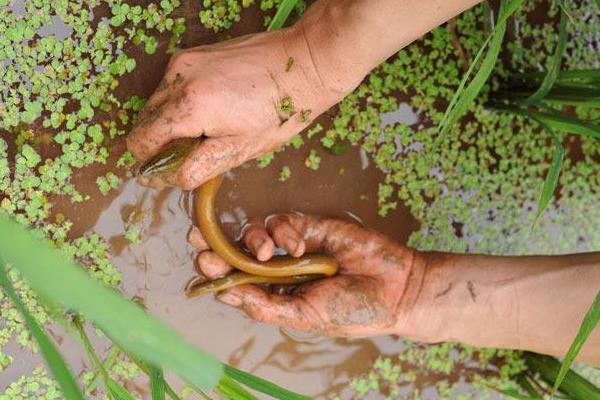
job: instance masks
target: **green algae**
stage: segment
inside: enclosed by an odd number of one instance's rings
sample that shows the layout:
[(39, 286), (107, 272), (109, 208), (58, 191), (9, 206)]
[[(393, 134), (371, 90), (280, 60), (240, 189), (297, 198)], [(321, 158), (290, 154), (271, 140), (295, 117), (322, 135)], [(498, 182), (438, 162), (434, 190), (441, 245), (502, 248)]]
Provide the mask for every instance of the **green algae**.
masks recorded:
[[(330, 130), (318, 124), (305, 133), (309, 138), (319, 134), (326, 149), (343, 142), (359, 145), (372, 156), (375, 164), (386, 176), (379, 189), (380, 214), (403, 202), (420, 221), (422, 228), (410, 238), (410, 245), (423, 249), (510, 254), (551, 253), (600, 249), (600, 234), (595, 227), (600, 211), (593, 200), (599, 196), (598, 145), (588, 138), (566, 141), (568, 151), (581, 150), (581, 158), (566, 157), (560, 182), (561, 192), (539, 221), (534, 235), (528, 230), (535, 215), (535, 205), (552, 157), (551, 137), (524, 118), (492, 113), (482, 107), (490, 91), (496, 90), (511, 70), (536, 70), (547, 66), (557, 40), (553, 24), (529, 25), (527, 17), (542, 1), (526, 2), (516, 16), (518, 29), (508, 47), (509, 65), (497, 64), (494, 75), (457, 131), (452, 131), (437, 148), (435, 127), (443, 114), (442, 104), (450, 99), (461, 78), (463, 63), (451, 44), (448, 28), (440, 27), (375, 70), (341, 105)], [(125, 134), (125, 128), (145, 101), (135, 95), (125, 102), (114, 95), (119, 79), (135, 70), (137, 62), (125, 52), (130, 42), (152, 55), (160, 48), (154, 34), (167, 31), (172, 35), (166, 50), (173, 51), (185, 28), (185, 21), (171, 16), (179, 1), (162, 1), (143, 9), (118, 1), (59, 1), (51, 6), (39, 0), (27, 2), (23, 17), (12, 12), (7, 1), (0, 0), (0, 60), (10, 61), (0, 68), (0, 74), (8, 89), (1, 92), (0, 126), (18, 139), (14, 157), (6, 139), (0, 138), (0, 208), (53, 242), (69, 256), (83, 263), (95, 277), (111, 285), (118, 285), (121, 273), (110, 263), (107, 242), (94, 233), (77, 239), (67, 238), (72, 222), (53, 216), (51, 198), (59, 195), (78, 203), (89, 198), (72, 184), (72, 175), (83, 167), (107, 163), (110, 140)], [(404, 390), (407, 396), (418, 397), (422, 388), (411, 385), (418, 375), (433, 373), (448, 375), (453, 371), (473, 384), (465, 393), (449, 376), (435, 384), (441, 398), (483, 398), (482, 391), (515, 386), (509, 379), (523, 368), (517, 353), (449, 344), (426, 346), (411, 344), (401, 355), (376, 362), (369, 377), (357, 377), (352, 385), (358, 396), (383, 389)], [(590, 43), (599, 43), (598, 11), (592, 1), (582, 3), (568, 2), (573, 24), (564, 69), (598, 67), (598, 49), (590, 49)], [(9, 385), (0, 399), (39, 398), (60, 398), (56, 386), (41, 367)], [(462, 15), (456, 22), (461, 44), (467, 54), (473, 56), (484, 39), (487, 16), (483, 5)], [(206, 1), (204, 25), (218, 32), (239, 21), (239, 14), (251, 1)], [(0, 333), (0, 348), (12, 341), (36, 350), (14, 307), (2, 295), (0, 305), (3, 324)], [(382, 127), (380, 113), (396, 110), (402, 97), (423, 114), (422, 121), (412, 128), (398, 123)], [(24, 283), (12, 275), (17, 291), (39, 323), (47, 323), (51, 318)], [(493, 355), (501, 360), (494, 376), (464, 371), (459, 365), (475, 359), (484, 371)], [(53, 15), (70, 27), (70, 37), (51, 35), (36, 38), (35, 31), (54, 24)], [(110, 18), (89, 29), (95, 9), (102, 6), (110, 7)], [(61, 156), (46, 158), (42, 150), (48, 138), (61, 146)], [(130, 364), (119, 363), (111, 371), (125, 379), (139, 372)], [(100, 189), (113, 190), (118, 184), (107, 173), (98, 177)], [(312, 168), (321, 164), (315, 149), (307, 152), (307, 167)], [(135, 160), (127, 152), (120, 157), (117, 166), (130, 169)], [(598, 119), (600, 109), (577, 108), (577, 114)], [(125, 237), (134, 243), (139, 240), (135, 225), (127, 226)], [(272, 13), (279, 1), (262, 0), (259, 8)], [(0, 372), (12, 363), (12, 356), (0, 352)], [(303, 136), (295, 136), (288, 146), (302, 148)], [(551, 18), (558, 16), (558, 6), (552, 3), (548, 11)], [(276, 156), (272, 153), (259, 160), (265, 166)], [(116, 113), (118, 122), (107, 119)]]
[[(157, 43), (154, 34), (168, 31), (172, 33), (168, 48), (173, 50), (185, 28), (182, 20), (168, 16), (180, 3), (176, 0), (163, 2), (146, 7), (130, 6), (120, 1), (59, 1), (51, 3), (33, 0), (22, 3), (23, 10), (15, 8), (13, 2), (0, 1), (0, 29), (5, 33), (0, 38), (0, 77), (4, 84), (0, 97), (0, 210), (13, 216), (19, 223), (33, 228), (38, 236), (50, 241), (65, 254), (85, 266), (94, 277), (111, 286), (119, 285), (121, 274), (110, 261), (107, 242), (93, 232), (77, 238), (68, 237), (72, 223), (53, 211), (53, 200), (59, 198), (75, 203), (87, 200), (90, 196), (77, 190), (71, 178), (81, 168), (107, 163), (111, 140), (125, 134), (130, 115), (141, 108), (142, 99), (134, 97), (122, 103), (115, 94), (119, 78), (135, 69), (136, 61), (124, 51), (127, 43), (137, 41), (150, 54)], [(8, 385), (0, 398), (61, 398), (56, 386), (41, 369)], [(0, 300), (2, 323), (0, 330), (0, 349), (13, 342), (36, 353), (36, 348), (20, 317), (9, 300), (2, 296)], [(16, 291), (39, 324), (50, 323), (51, 316), (23, 281), (11, 273)], [(101, 192), (116, 188), (120, 179), (114, 172), (97, 177)], [(119, 157), (117, 166), (124, 169), (130, 168), (135, 160), (128, 152)], [(1, 350), (0, 355), (0, 373), (12, 364), (14, 358)], [(60, 149), (60, 154), (49, 156), (48, 149), (51, 145)], [(96, 18), (108, 9), (110, 18)], [(16, 148), (8, 148), (13, 136)], [(111, 120), (117, 114), (121, 123)]]

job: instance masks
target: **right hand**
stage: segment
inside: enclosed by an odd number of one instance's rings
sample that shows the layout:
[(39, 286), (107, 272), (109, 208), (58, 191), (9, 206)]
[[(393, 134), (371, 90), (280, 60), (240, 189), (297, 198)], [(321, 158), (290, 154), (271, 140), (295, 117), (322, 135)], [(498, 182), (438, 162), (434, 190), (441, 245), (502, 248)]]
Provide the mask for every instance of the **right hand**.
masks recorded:
[[(335, 258), (341, 268), (336, 276), (300, 285), (290, 294), (283, 295), (271, 293), (267, 288), (251, 285), (242, 285), (225, 290), (217, 296), (220, 301), (242, 309), (252, 318), (260, 321), (330, 336), (361, 337), (383, 334), (412, 334), (412, 326), (406, 326), (423, 271), (423, 259), (420, 253), (399, 244), (379, 233), (346, 221), (293, 214), (282, 214), (268, 218), (266, 224), (255, 222), (245, 227), (243, 241), (247, 248), (261, 261), (266, 261), (274, 255), (275, 246), (281, 247), (294, 257), (300, 257), (307, 252), (322, 252)], [(198, 269), (210, 280), (224, 276), (232, 270), (217, 254), (207, 249), (198, 231), (193, 231), (190, 242), (201, 251), (197, 258)]]
[[(315, 118), (339, 101), (359, 83), (361, 77), (351, 80), (340, 77), (332, 87), (323, 80), (324, 73), (312, 58), (312, 51), (299, 27), (294, 27), (283, 30), (250, 35), (221, 43), (188, 49), (174, 55), (168, 66), (163, 80), (140, 114), (138, 123), (127, 138), (128, 149), (141, 161), (147, 160), (173, 139), (203, 135), (207, 137), (177, 170), (142, 182), (152, 186), (179, 186), (187, 190), (193, 189), (210, 179), (230, 169), (279, 147), (307, 126)], [(283, 106), (288, 100), (292, 105)]]

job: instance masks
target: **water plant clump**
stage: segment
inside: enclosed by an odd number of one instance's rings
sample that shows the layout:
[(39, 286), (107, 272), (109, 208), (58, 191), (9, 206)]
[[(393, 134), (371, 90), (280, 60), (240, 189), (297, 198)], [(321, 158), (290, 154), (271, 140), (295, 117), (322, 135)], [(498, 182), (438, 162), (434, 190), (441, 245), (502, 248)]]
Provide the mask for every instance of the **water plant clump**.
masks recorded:
[[(201, 9), (198, 16), (201, 24), (205, 27), (217, 33), (228, 29), (241, 20), (241, 13), (243, 9), (247, 9), (256, 3), (259, 3), (254, 0), (203, 0)], [(260, 10), (268, 15), (264, 15), (264, 26), (267, 27), (271, 22), (273, 18), (271, 14), (274, 14), (278, 7), (284, 0), (261, 0), (259, 4)], [(302, 15), (306, 7), (305, 1), (297, 1), (294, 7), (294, 17), (296, 18)]]
[[(441, 121), (445, 104), (452, 98), (466, 64), (476, 53), (484, 38), (489, 15), (483, 5), (455, 19), (455, 30), (442, 26), (377, 69), (342, 103), (331, 126), (314, 125), (306, 136), (320, 135), (325, 149), (346, 141), (358, 145), (371, 154), (377, 167), (386, 174), (379, 191), (380, 214), (404, 201), (421, 223), (422, 229), (411, 237), (411, 245), (424, 249), (510, 254), (597, 250), (600, 236), (596, 226), (600, 211), (593, 200), (599, 196), (598, 144), (589, 138), (562, 138), (567, 151), (560, 180), (561, 199), (552, 202), (532, 235), (530, 228), (543, 179), (552, 159), (551, 136), (528, 118), (494, 113), (483, 106), (489, 94), (497, 90), (512, 70), (544, 70), (556, 44), (556, 27), (552, 19), (558, 15), (558, 6), (553, 2), (548, 10), (549, 23), (530, 25), (526, 16), (542, 3), (538, 0), (524, 3), (515, 16), (519, 29), (508, 46), (509, 64), (496, 63), (492, 78), (468, 113), (441, 141), (435, 128)], [(51, 4), (37, 0), (21, 3), (0, 1), (0, 61), (0, 74), (6, 86), (0, 93), (0, 193), (0, 208), (85, 266), (95, 278), (115, 287), (120, 282), (120, 272), (110, 263), (107, 243), (93, 232), (77, 239), (68, 236), (73, 223), (54, 210), (53, 202), (57, 197), (76, 203), (88, 200), (90, 194), (78, 191), (72, 175), (84, 167), (109, 164), (109, 148), (114, 139), (125, 135), (126, 128), (145, 101), (141, 97), (118, 98), (119, 80), (135, 71), (138, 61), (128, 52), (133, 45), (149, 55), (164, 50), (173, 51), (186, 28), (183, 19), (173, 15), (180, 2), (166, 0), (144, 8), (121, 1), (60, 1)], [(359, 395), (388, 386), (393, 390), (407, 382), (407, 392), (417, 396), (421, 388), (409, 386), (416, 373), (428, 372), (446, 374), (459, 364), (449, 356), (458, 353), (461, 361), (484, 360), (497, 355), (501, 369), (495, 378), (477, 374), (461, 374), (478, 387), (512, 387), (511, 380), (523, 367), (517, 352), (472, 349), (451, 345), (422, 346), (411, 343), (399, 356), (374, 364), (374, 376), (358, 378), (352, 386)], [(564, 68), (598, 68), (599, 15), (592, 0), (581, 3), (565, 1), (574, 19)], [(24, 397), (57, 398), (56, 385), (40, 367), (7, 386), (0, 399)], [(0, 348), (4, 348), (11, 342), (37, 350), (14, 305), (4, 295), (0, 300)], [(223, 30), (238, 20), (240, 11), (249, 1), (206, 1), (205, 25), (214, 30)], [(96, 177), (100, 191), (115, 190), (134, 162), (132, 155), (124, 152), (115, 164), (125, 172), (109, 166)], [(9, 274), (17, 292), (39, 324), (46, 324), (52, 317), (13, 270)], [(397, 110), (401, 98), (406, 100), (423, 118), (412, 126), (382, 123), (380, 114)], [(465, 394), (451, 379), (439, 381), (437, 391), (441, 397), (480, 395), (470, 387)], [(130, 364), (114, 363), (108, 370), (115, 377), (129, 378), (140, 372)], [(307, 168), (324, 167), (316, 149), (307, 149)], [(127, 226), (126, 238), (134, 244), (141, 239), (138, 225)], [(592, 118), (600, 116), (598, 108), (576, 107), (576, 114)], [(0, 374), (14, 362), (11, 355), (0, 352)], [(268, 12), (281, 2), (263, 0), (259, 6)], [(299, 149), (303, 144), (302, 136), (297, 136), (288, 144)], [(264, 166), (275, 156), (271, 153), (260, 160)], [(293, 171), (283, 168), (280, 177), (286, 179)], [(85, 373), (93, 383), (94, 372)], [(454, 45), (458, 39), (461, 51)], [(50, 150), (59, 147), (59, 154)]]
[[(140, 108), (141, 99), (119, 100), (116, 94), (120, 78), (136, 69), (137, 62), (126, 49), (128, 43), (142, 47), (146, 53), (154, 53), (158, 44), (157, 34), (170, 31), (167, 47), (173, 50), (185, 29), (184, 20), (170, 16), (180, 2), (167, 0), (146, 7), (132, 6), (121, 1), (60, 1), (52, 3), (34, 0), (22, 2), (4, 2), (0, 8), (0, 28), (4, 33), (0, 39), (0, 77), (4, 83), (0, 96), (0, 207), (3, 213), (12, 215), (19, 223), (33, 228), (38, 236), (50, 241), (71, 259), (79, 261), (98, 279), (112, 286), (118, 285), (121, 275), (109, 259), (108, 246), (104, 239), (92, 232), (81, 237), (69, 237), (72, 223), (53, 208), (57, 198), (68, 204), (89, 200), (89, 194), (80, 192), (74, 183), (73, 177), (77, 170), (95, 165), (107, 164), (112, 140), (127, 133), (125, 129), (132, 114)], [(0, 302), (2, 325), (0, 329), (0, 349), (11, 342), (38, 351), (11, 301), (3, 296)], [(7, 387), (3, 396), (11, 396), (21, 390), (36, 398), (53, 398), (58, 395), (46, 375), (36, 370)], [(51, 317), (30, 289), (12, 272), (15, 289), (38, 323), (47, 324)], [(118, 188), (121, 173), (109, 171), (98, 177), (99, 189), (104, 192)], [(12, 364), (14, 357), (1, 350), (0, 355), (0, 373)], [(134, 162), (132, 155), (125, 152), (119, 159), (117, 166), (127, 170)]]

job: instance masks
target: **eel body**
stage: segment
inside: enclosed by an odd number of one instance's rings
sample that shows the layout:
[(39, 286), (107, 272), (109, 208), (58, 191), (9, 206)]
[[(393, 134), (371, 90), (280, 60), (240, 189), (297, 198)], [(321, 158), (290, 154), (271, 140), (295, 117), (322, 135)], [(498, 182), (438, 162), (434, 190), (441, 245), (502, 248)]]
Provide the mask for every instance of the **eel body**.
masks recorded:
[[(284, 284), (297, 284), (333, 275), (337, 272), (338, 266), (336, 261), (331, 257), (315, 254), (307, 254), (299, 258), (295, 258), (287, 256), (274, 258), (265, 262), (259, 261), (243, 252), (229, 241), (221, 229), (215, 206), (216, 197), (223, 180), (222, 175), (208, 181), (196, 189), (194, 197), (194, 207), (197, 224), (204, 239), (212, 250), (227, 263), (239, 271), (215, 280), (202, 282), (194, 281), (187, 287), (186, 292), (189, 297), (193, 297), (208, 293), (220, 291), (237, 285), (253, 283)], [(153, 176), (175, 170), (189, 154), (200, 142), (199, 140), (181, 139), (173, 142), (157, 155), (148, 160), (140, 169), (140, 173), (144, 176)]]

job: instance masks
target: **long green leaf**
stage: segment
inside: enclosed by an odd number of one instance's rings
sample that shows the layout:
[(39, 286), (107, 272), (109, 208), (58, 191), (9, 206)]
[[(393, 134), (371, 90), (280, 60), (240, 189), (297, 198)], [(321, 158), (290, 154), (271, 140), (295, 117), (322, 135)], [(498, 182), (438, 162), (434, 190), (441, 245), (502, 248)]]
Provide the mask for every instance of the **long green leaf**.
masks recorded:
[[(588, 311), (584, 317), (578, 332), (569, 349), (563, 361), (553, 386), (553, 390), (556, 391), (561, 385), (567, 373), (568, 373), (572, 363), (591, 333), (598, 324), (600, 320), (600, 290)], [(600, 398), (600, 392), (598, 392), (597, 398)]]
[(311, 398), (288, 390), (263, 379), (228, 365), (224, 365), (225, 373), (227, 375), (239, 382), (253, 389), (281, 400), (308, 400)]
[(166, 391), (167, 391), (166, 387), (166, 383), (164, 379), (163, 372), (158, 368), (150, 365), (150, 375), (149, 375), (151, 386), (152, 400), (164, 400)]
[(43, 245), (18, 224), (3, 215), (0, 219), (0, 237), (12, 239), (0, 241), (0, 252), (11, 265), (18, 270), (34, 290), (42, 296), (60, 303), (69, 309), (75, 310), (104, 331), (120, 347), (154, 365), (171, 370), (192, 384), (207, 390), (212, 390), (220, 380), (222, 373), (222, 365), (211, 356), (188, 343), (175, 331), (114, 291), (92, 278), (80, 267), (64, 259), (60, 252)]
[(510, 388), (508, 389), (501, 390), (501, 393), (508, 397), (518, 400), (542, 400), (542, 398), (538, 396), (539, 397), (534, 397), (526, 395), (519, 393), (516, 389)]
[(561, 9), (561, 13), (558, 42), (554, 54), (550, 62), (550, 65), (542, 83), (536, 92), (526, 99), (521, 102), (521, 105), (527, 106), (541, 101), (549, 92), (559, 76), (562, 58), (566, 49), (567, 37), (568, 17), (566, 12), (562, 6)]
[[(576, 82), (585, 83), (596, 82), (600, 80), (600, 69), (586, 69), (582, 70), (574, 70), (560, 71), (556, 82), (568, 84)], [(543, 72), (523, 72), (521, 73), (515, 73), (511, 78), (518, 80), (527, 80), (540, 81), (547, 75)]]
[(547, 112), (536, 111), (529, 108), (527, 109), (508, 104), (495, 103), (487, 105), (488, 108), (520, 115), (526, 116), (542, 122), (552, 128), (567, 133), (571, 133), (600, 139), (600, 125), (598, 125), (570, 117), (558, 111), (554, 110)]
[[(33, 337), (34, 337), (43, 356), (52, 374), (58, 383), (65, 398), (69, 400), (84, 400), (84, 397), (70, 369), (57, 349), (39, 325), (27, 310), (21, 300), (16, 293), (8, 277), (4, 262), (0, 259), (0, 284), (4, 289), (6, 293), (22, 316)], [(11, 237), (2, 235), (4, 239), (0, 242), (11, 242), (5, 238)]]
[(226, 374), (224, 374), (220, 383), (217, 388), (217, 393), (223, 398), (227, 400), (259, 400), (258, 398), (249, 392), (243, 387), (238, 383)]
[(555, 148), (552, 163), (545, 179), (542, 191), (538, 203), (537, 210), (533, 226), (535, 226), (539, 218), (552, 199), (557, 186), (562, 167), (565, 152), (560, 139), (555, 131), (539, 120), (541, 127), (544, 127), (552, 136)]
[[(454, 95), (446, 111), (438, 128), (441, 138), (445, 135), (451, 126), (462, 117), (479, 93), (493, 70), (500, 52), (506, 29), (507, 20), (520, 6), (523, 0), (503, 0), (501, 4), (499, 16), (497, 23), (492, 33), (488, 38), (478, 53)], [(487, 47), (487, 52), (481, 64), (479, 69), (469, 84), (465, 88), (465, 85), (482, 55), (484, 47)]]
[(99, 373), (104, 382), (108, 396), (112, 400), (135, 400), (132, 394), (128, 391), (119, 383), (110, 377), (107, 372), (95, 351), (91, 342), (85, 330), (82, 322), (78, 316), (72, 321), (81, 338), (89, 358), (95, 371)]
[(280, 29), (285, 23), (294, 7), (297, 5), (298, 0), (283, 0), (280, 4), (275, 15), (269, 25), (267, 29), (269, 31)]

